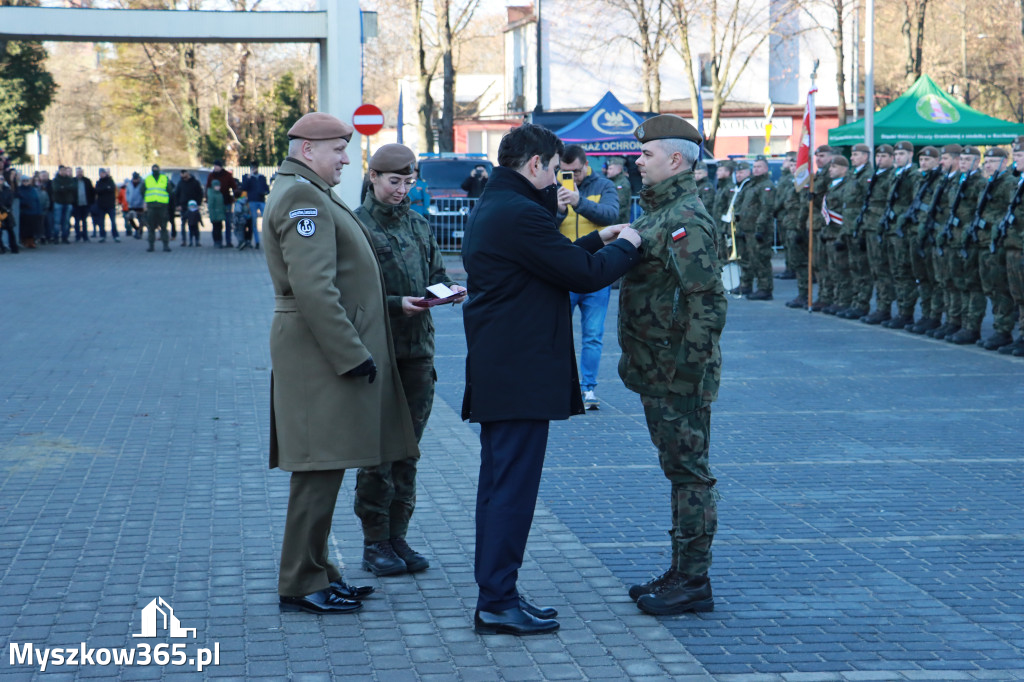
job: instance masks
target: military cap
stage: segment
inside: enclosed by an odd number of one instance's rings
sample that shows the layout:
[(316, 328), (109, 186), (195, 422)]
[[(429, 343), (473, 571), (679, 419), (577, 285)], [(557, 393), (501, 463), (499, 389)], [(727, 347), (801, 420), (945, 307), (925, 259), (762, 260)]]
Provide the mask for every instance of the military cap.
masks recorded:
[(858, 143), (852, 147), (852, 152), (861, 152), (870, 154), (871, 150), (867, 144), (862, 143)]
[(834, 151), (828, 144), (824, 144), (817, 147), (814, 153), (834, 153)]
[(736, 164), (733, 161), (729, 160), (723, 160), (718, 163), (718, 167), (725, 168), (733, 172), (736, 168)]
[(606, 165), (614, 165), (625, 166), (626, 162), (625, 158), (620, 156), (611, 156), (606, 159)]
[(738, 171), (741, 170), (751, 170), (752, 167), (750, 162), (744, 161), (734, 162), (734, 170)]
[(1014, 139), (1012, 143), (1012, 148), (1014, 152), (1020, 151), (1024, 151), (1024, 134)]
[(981, 156), (981, 152), (977, 147), (970, 145), (966, 145), (962, 147), (961, 154), (966, 155)]
[(412, 150), (402, 144), (393, 143), (383, 145), (376, 150), (369, 161), (369, 168), (379, 173), (395, 173), (403, 175), (411, 175), (415, 170), (416, 157)]
[(887, 144), (882, 144), (877, 146), (875, 150), (876, 155), (879, 154), (885, 154), (892, 155), (894, 151), (892, 146)]
[(787, 160), (797, 160), (798, 156), (798, 153), (794, 151), (789, 151), (791, 152), (786, 152), (786, 156), (785, 154)]
[(986, 152), (986, 158), (992, 157), (1003, 158), (1008, 158), (1008, 153), (1004, 148), (1000, 147), (990, 147)]
[(310, 112), (303, 116), (289, 129), (287, 134), (289, 139), (324, 140), (341, 138), (349, 141), (354, 131), (353, 127), (330, 114), (319, 112)]
[(707, 170), (707, 166), (706, 162), (702, 161), (698, 161), (695, 166), (695, 170)]
[(940, 157), (940, 153), (938, 149), (933, 146), (924, 146), (918, 154), (918, 157), (927, 157), (936, 159)]
[(907, 151), (913, 153), (914, 147), (912, 143), (908, 141), (898, 141), (894, 147), (894, 150), (898, 150)]
[(944, 145), (941, 149), (941, 154), (949, 154), (954, 156), (958, 156), (963, 151), (961, 145), (954, 143), (950, 143), (952, 144)]
[(832, 160), (831, 164), (843, 167), (849, 167), (850, 165), (849, 160), (845, 157), (841, 155), (835, 155)]
[(634, 132), (634, 136), (642, 144), (650, 141), (662, 139), (684, 139), (699, 145), (703, 141), (699, 132), (683, 118), (672, 114), (661, 114), (648, 119), (639, 125)]

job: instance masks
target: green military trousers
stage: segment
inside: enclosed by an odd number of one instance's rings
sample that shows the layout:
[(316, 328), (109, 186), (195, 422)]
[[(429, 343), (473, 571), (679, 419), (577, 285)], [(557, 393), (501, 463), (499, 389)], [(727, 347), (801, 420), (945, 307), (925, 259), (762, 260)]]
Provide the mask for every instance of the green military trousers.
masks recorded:
[(794, 229), (786, 232), (785, 246), (787, 266), (795, 275), (799, 299), (806, 301), (808, 290), (808, 254), (806, 237), (802, 238), (802, 232)]
[[(358, 469), (354, 510), (363, 525), (364, 543), (371, 544), (405, 536), (415, 507), (416, 497), (416, 474), (419, 456), (371, 467)], [(432, 358), (397, 360), (397, 366), (412, 419), (417, 442), (421, 438), (432, 409), (436, 377)]]
[(996, 333), (1010, 333), (1014, 326), (1014, 307), (1007, 277), (1006, 252), (1003, 248), (997, 248), (994, 254), (990, 249), (988, 244), (980, 244), (979, 249), (979, 271), (981, 283), (985, 296), (991, 301), (993, 314), (993, 328)]
[(929, 247), (920, 248), (919, 239), (909, 237), (906, 241), (912, 273), (917, 283), (917, 289), (920, 299), (923, 319), (940, 319), (942, 314), (941, 295), (937, 294), (937, 288), (935, 280), (934, 262), (931, 256)]
[(863, 234), (856, 238), (849, 234), (842, 237), (847, 242), (849, 261), (849, 277), (853, 292), (851, 299), (851, 307), (866, 314), (869, 310), (874, 287), (867, 251), (867, 241)]
[(829, 274), (827, 295), (822, 295), (821, 299), (829, 301), (833, 304), (844, 309), (851, 307), (853, 296), (853, 290), (850, 272), (849, 252), (845, 240), (841, 235), (837, 237), (822, 239), (822, 260), (827, 261), (827, 270)]
[(830, 262), (826, 250), (826, 246), (830, 241), (823, 240), (819, 232), (815, 232), (813, 239), (813, 250), (810, 255), (810, 259), (813, 275), (819, 284), (816, 302), (828, 305), (832, 305), (832, 274), (830, 270)]
[(961, 254), (959, 248), (954, 248), (960, 261), (961, 268), (954, 271), (955, 284), (961, 295), (963, 305), (962, 328), (979, 332), (987, 307), (987, 300), (982, 286), (979, 263), (980, 249), (976, 243), (966, 247), (966, 258)]
[(943, 249), (940, 257), (943, 262), (943, 272), (945, 280), (945, 303), (947, 322), (958, 327), (962, 325), (965, 310), (964, 297), (956, 283), (961, 276), (964, 265), (964, 260), (958, 253), (956, 247), (948, 246)]
[(891, 313), (892, 305), (896, 297), (893, 280), (891, 275), (883, 237), (876, 232), (867, 232), (866, 237), (868, 261), (876, 290), (876, 310)]
[(917, 284), (914, 277), (910, 257), (910, 242), (914, 241), (905, 237), (900, 237), (891, 231), (885, 236), (886, 257), (888, 262), (889, 272), (896, 296), (898, 315), (905, 318), (913, 317), (918, 298)]
[(1024, 333), (1024, 252), (1016, 248), (1007, 248), (1006, 253), (1007, 278), (1012, 301), (1017, 311), (1018, 321), (1023, 335)]
[(291, 474), (290, 491), (281, 556), (279, 579), (279, 595), (292, 597), (305, 596), (327, 588), (332, 581), (340, 579), (342, 575), (339, 569), (329, 558), (329, 538), (336, 501), (345, 471), (341, 470), (295, 472)]
[(712, 545), (717, 526), (716, 479), (712, 476), (709, 465), (710, 421), (710, 405), (694, 410), (687, 411), (688, 405), (678, 396), (658, 397), (641, 395), (651, 439), (658, 450), (660, 463), (664, 473), (671, 483), (672, 541), (672, 568), (689, 575), (701, 575), (707, 572), (712, 562)]

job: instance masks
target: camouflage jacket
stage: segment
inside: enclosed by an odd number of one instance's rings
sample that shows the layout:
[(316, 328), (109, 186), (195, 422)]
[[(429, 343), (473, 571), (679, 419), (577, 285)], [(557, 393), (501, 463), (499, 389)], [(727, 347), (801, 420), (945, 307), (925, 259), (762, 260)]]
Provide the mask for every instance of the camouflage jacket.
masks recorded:
[(733, 194), (732, 190), (736, 186), (731, 177), (726, 179), (718, 180), (713, 207), (706, 207), (711, 215), (719, 233), (727, 233), (730, 227), (729, 223), (722, 221), (722, 217), (728, 212), (729, 207)]
[(881, 218), (879, 226), (880, 233), (885, 227), (885, 233), (889, 235), (895, 235), (901, 217), (906, 213), (913, 201), (921, 176), (915, 165), (911, 163), (906, 166), (894, 170), (886, 203), (886, 209)]
[[(1004, 248), (1020, 250), (1024, 249), (1024, 196), (1018, 202), (1017, 206), (1013, 208), (1012, 217), (1012, 222), (1007, 226), (1005, 236), (1001, 243)], [(1024, 195), (1024, 173), (1017, 169), (1014, 169), (1014, 192), (1020, 191)]]
[(950, 198), (957, 191), (959, 172), (954, 171), (942, 175), (935, 184), (930, 202), (930, 211), (931, 221), (922, 222), (919, 232), (919, 237), (923, 242), (934, 241), (943, 230), (949, 216)]
[(915, 194), (907, 210), (898, 216), (898, 224), (908, 238), (912, 237), (920, 242), (922, 236), (927, 216), (930, 210), (935, 188), (941, 181), (943, 174), (941, 168), (937, 167), (929, 171), (919, 170)]
[[(943, 240), (940, 246), (953, 245), (960, 245), (963, 232), (970, 224), (976, 209), (979, 197), (984, 189), (987, 181), (978, 169), (966, 175), (962, 172), (955, 191), (949, 192), (950, 210), (956, 204), (956, 214), (950, 218), (955, 218), (950, 228), (950, 241)], [(959, 203), (956, 202), (959, 195)]]
[(627, 171), (623, 170), (619, 175), (614, 178), (609, 178), (609, 180), (614, 186), (616, 190), (619, 203), (619, 210), (618, 223), (625, 223), (629, 222), (631, 211), (632, 188)]
[(752, 176), (735, 189), (738, 195), (733, 206), (734, 217), (737, 236), (760, 234), (767, 235), (771, 240), (772, 234), (773, 185), (769, 174), (759, 176)]
[(409, 318), (402, 311), (402, 297), (407, 296), (419, 297), (425, 295), (427, 286), (439, 283), (454, 284), (445, 271), (442, 256), (426, 219), (411, 209), (408, 197), (399, 205), (386, 205), (377, 200), (371, 191), (367, 193), (362, 205), (354, 213), (369, 230), (384, 279), (393, 341), (397, 359), (429, 358), (434, 356), (434, 328), (429, 310)]
[[(823, 239), (833, 239), (850, 230), (850, 226), (855, 222), (863, 200), (859, 183), (849, 175), (833, 180), (827, 190), (824, 205), (830, 214), (829, 218), (823, 218), (824, 226), (821, 235)], [(839, 220), (831, 216), (839, 213)]]
[(992, 236), (1005, 214), (1016, 189), (1017, 179), (1010, 170), (1006, 169), (992, 179), (991, 195), (979, 215), (985, 226), (977, 229), (975, 237), (978, 245), (987, 249), (992, 241)]
[(824, 220), (821, 211), (822, 201), (831, 182), (829, 171), (829, 164), (815, 172), (813, 179), (813, 196), (811, 196), (810, 189), (810, 185), (802, 191), (804, 205), (810, 205), (812, 210), (813, 229), (816, 235), (821, 233), (824, 227)]
[(697, 184), (697, 193), (708, 213), (713, 216), (714, 205), (716, 197), (716, 190), (710, 178), (706, 178), (701, 182)]
[(879, 223), (886, 210), (890, 188), (895, 175), (894, 170), (890, 168), (876, 170), (870, 181), (871, 185), (870, 194), (867, 205), (867, 211), (861, 228), (866, 232), (877, 233), (880, 228)]
[(801, 213), (800, 198), (795, 186), (792, 174), (784, 169), (775, 188), (773, 206), (773, 216), (777, 220), (780, 234), (794, 234), (800, 227), (799, 218)]
[(717, 398), (721, 372), (720, 336), (726, 321), (727, 304), (715, 242), (715, 224), (699, 200), (691, 171), (685, 171), (640, 192), (641, 204), (645, 213), (632, 225), (643, 237), (639, 263), (623, 276), (619, 297), (618, 337), (622, 353), (617, 367), (625, 386), (634, 392), (661, 397), (672, 395), (680, 398), (693, 409), (708, 405)]
[(851, 225), (846, 226), (844, 231), (852, 236), (855, 235), (859, 236), (864, 227), (864, 222), (867, 218), (868, 205), (874, 171), (872, 164), (866, 163), (858, 169), (851, 168), (848, 174), (854, 178), (860, 187), (861, 197), (861, 205), (856, 218)]

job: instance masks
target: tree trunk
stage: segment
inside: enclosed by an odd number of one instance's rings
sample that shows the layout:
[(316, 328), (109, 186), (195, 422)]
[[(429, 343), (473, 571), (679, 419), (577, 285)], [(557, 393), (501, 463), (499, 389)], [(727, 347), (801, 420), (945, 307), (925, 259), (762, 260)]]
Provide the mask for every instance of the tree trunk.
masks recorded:
[(833, 31), (834, 39), (834, 51), (837, 64), (836, 77), (836, 82), (838, 95), (837, 108), (839, 126), (845, 125), (847, 121), (847, 110), (845, 91), (845, 78), (844, 35), (843, 29), (844, 11), (843, 0), (833, 0), (836, 13), (836, 26)]
[(246, 102), (248, 61), (252, 53), (248, 43), (240, 43), (235, 46), (236, 61), (235, 78), (230, 95), (226, 118), (229, 139), (225, 151), (225, 161), (228, 166), (239, 165), (243, 151), (242, 147), (243, 127), (246, 121)]
[(923, 69), (923, 49), (925, 30), (925, 19), (928, 0), (917, 0), (917, 23), (915, 41), (914, 66), (914, 82), (921, 77)]
[(454, 118), (455, 96), (455, 79), (456, 75), (453, 63), (452, 47), (452, 34), (450, 18), (450, 0), (440, 0), (436, 4), (440, 43), (440, 48), (442, 55), (443, 83), (443, 93), (442, 110), (438, 134), (438, 152), (454, 152)]
[(903, 37), (904, 47), (906, 58), (904, 70), (905, 70), (905, 81), (907, 86), (911, 85), (915, 79), (913, 75), (915, 68), (913, 46), (911, 16), (911, 2), (914, 0), (904, 0), (905, 18), (900, 30)]
[(433, 76), (433, 72), (428, 70), (426, 64), (426, 54), (423, 40), (422, 25), (422, 0), (412, 0), (414, 42), (417, 49), (418, 79), (417, 97), (419, 102), (417, 113), (419, 122), (418, 137), (418, 149), (420, 153), (434, 153), (434, 140), (432, 126), (434, 103), (430, 94), (430, 86)]

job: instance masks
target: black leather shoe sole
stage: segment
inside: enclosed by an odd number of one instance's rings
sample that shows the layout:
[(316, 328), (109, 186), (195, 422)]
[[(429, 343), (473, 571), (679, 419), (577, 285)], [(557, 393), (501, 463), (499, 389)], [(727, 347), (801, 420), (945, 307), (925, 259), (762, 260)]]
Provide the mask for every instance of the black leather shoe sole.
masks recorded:
[(359, 610), (364, 606), (361, 602), (338, 598), (333, 604), (320, 604), (304, 597), (281, 597), (280, 599), (280, 610), (285, 611), (303, 611), (316, 614), (352, 613)]
[(367, 571), (372, 573), (376, 576), (381, 577), (399, 575), (404, 574), (408, 572), (407, 566), (403, 563), (389, 566), (380, 567), (376, 567), (369, 562), (364, 560), (362, 563), (362, 568)]
[(644, 595), (637, 602), (638, 608), (646, 613), (654, 615), (673, 615), (691, 612), (710, 612), (714, 611), (714, 598), (677, 604), (666, 604), (655, 598), (649, 600), (644, 598), (650, 595)]
[(350, 585), (340, 580), (330, 583), (331, 590), (338, 596), (345, 599), (358, 601), (374, 593), (375, 589), (373, 586), (358, 586)]
[(522, 625), (510, 623), (486, 623), (477, 618), (474, 622), (474, 630), (477, 634), (486, 635), (493, 635), (504, 634), (516, 636), (527, 636), (547, 634), (555, 632), (560, 628), (560, 624), (553, 620), (539, 620), (536, 625)]

